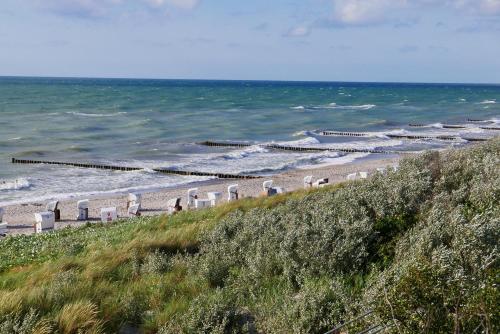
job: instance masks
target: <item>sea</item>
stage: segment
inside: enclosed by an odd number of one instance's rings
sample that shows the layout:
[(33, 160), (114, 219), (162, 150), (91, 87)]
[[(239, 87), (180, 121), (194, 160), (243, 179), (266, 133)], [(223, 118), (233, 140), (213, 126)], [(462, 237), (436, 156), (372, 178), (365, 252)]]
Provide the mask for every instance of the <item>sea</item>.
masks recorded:
[[(354, 163), (366, 159), (376, 159), (388, 155), (366, 152), (341, 152), (334, 149), (406, 151), (438, 150), (469, 145), (468, 138), (490, 138), (500, 134), (495, 128), (500, 126), (500, 85), (375, 83), (177, 80), (50, 78), (0, 77), (0, 205), (58, 199), (149, 191), (208, 180), (212, 177), (165, 175), (152, 169), (164, 169), (249, 175), (271, 175), (289, 170)], [(12, 158), (140, 167), (138, 171), (123, 172), (43, 164), (12, 164)], [(307, 152), (269, 149), (268, 143), (286, 146), (325, 148), (325, 151)], [(223, 142), (251, 144), (245, 147), (207, 147), (199, 144), (207, 140)], [(363, 136), (323, 135), (324, 131), (355, 132)], [(390, 136), (409, 134), (426, 138), (408, 139)], [(437, 136), (453, 136), (454, 140), (443, 140)], [(456, 124), (461, 128), (446, 128)]]

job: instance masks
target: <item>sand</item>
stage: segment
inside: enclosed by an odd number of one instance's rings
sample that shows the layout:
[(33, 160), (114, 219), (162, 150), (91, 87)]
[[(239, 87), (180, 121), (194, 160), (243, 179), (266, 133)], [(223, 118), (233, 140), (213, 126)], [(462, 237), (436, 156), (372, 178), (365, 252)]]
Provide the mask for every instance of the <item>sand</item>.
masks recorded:
[[(200, 198), (207, 198), (206, 193), (212, 191), (223, 192), (223, 202), (228, 198), (227, 189), (228, 185), (238, 184), (240, 197), (258, 197), (262, 192), (262, 182), (271, 178), (276, 186), (283, 187), (287, 192), (303, 188), (303, 178), (308, 175), (312, 175), (314, 180), (321, 178), (329, 178), (330, 184), (334, 184), (345, 181), (348, 174), (361, 171), (376, 172), (376, 168), (397, 165), (400, 157), (379, 159), (369, 159), (343, 165), (336, 165), (312, 169), (300, 169), (287, 172), (267, 178), (246, 180), (210, 180), (187, 185), (150, 192), (142, 193), (142, 209), (141, 214), (146, 216), (159, 215), (166, 212), (168, 200), (177, 197), (182, 198), (181, 206), (186, 207), (187, 189), (195, 187), (199, 189)], [(34, 213), (45, 211), (46, 203), (34, 202), (33, 203), (19, 204), (4, 207), (5, 211), (3, 221), (8, 223), (8, 235), (25, 234), (35, 233), (33, 226), (35, 222)], [(127, 217), (127, 194), (111, 195), (107, 197), (89, 197), (89, 221), (99, 221), (101, 208), (116, 207), (120, 218)], [(80, 222), (75, 219), (77, 215), (76, 202), (82, 198), (61, 201), (59, 205), (61, 212), (61, 221), (55, 223), (56, 230), (70, 226), (81, 226), (87, 222)]]

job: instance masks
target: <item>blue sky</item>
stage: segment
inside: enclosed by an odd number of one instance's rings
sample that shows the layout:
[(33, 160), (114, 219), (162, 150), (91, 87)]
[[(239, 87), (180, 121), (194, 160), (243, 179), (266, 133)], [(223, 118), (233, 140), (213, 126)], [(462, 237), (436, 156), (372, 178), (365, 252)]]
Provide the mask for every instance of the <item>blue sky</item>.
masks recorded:
[(500, 0), (181, 0), (2, 0), (0, 6), (0, 75), (171, 78), (360, 81), (466, 82), (500, 82)]

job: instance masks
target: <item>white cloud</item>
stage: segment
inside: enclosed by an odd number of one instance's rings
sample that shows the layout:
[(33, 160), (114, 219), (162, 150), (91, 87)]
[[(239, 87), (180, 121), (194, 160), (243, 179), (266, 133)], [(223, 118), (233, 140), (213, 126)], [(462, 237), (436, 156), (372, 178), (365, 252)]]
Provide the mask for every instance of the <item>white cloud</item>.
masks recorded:
[(486, 15), (500, 15), (500, 0), (454, 0), (456, 7), (466, 9), (475, 13)]
[(387, 11), (392, 9), (397, 8), (406, 3), (406, 0), (334, 0), (334, 21), (342, 24), (351, 25), (360, 25), (377, 23), (386, 19)]
[(299, 25), (301, 26), (294, 27), (289, 30), (285, 35), (287, 37), (304, 37), (309, 35), (310, 33), (310, 29), (309, 27), (304, 25)]
[(337, 24), (354, 26), (361, 25), (375, 24), (385, 22), (392, 22), (401, 21), (402, 17), (410, 14), (413, 9), (424, 6), (427, 7), (437, 7), (453, 9), (472, 14), (479, 15), (500, 15), (500, 0), (332, 0), (334, 11), (331, 20)]

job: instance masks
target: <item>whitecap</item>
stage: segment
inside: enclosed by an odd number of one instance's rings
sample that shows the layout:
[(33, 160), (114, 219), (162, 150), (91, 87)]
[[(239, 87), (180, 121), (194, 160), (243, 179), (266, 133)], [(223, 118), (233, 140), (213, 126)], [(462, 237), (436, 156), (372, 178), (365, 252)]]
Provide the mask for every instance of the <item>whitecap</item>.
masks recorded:
[(290, 109), (299, 110), (304, 110), (305, 108), (305, 107), (300, 105), (300, 106), (291, 107)]
[(20, 140), (23, 138), (21, 137), (13, 137), (15, 138), (10, 138), (6, 140), (8, 141), (15, 141)]
[(12, 181), (0, 181), (0, 190), (19, 190), (26, 189), (32, 186), (28, 179), (23, 178), (19, 178)]
[(76, 116), (89, 117), (111, 117), (118, 116), (124, 114), (126, 114), (126, 112), (119, 112), (108, 114), (99, 114), (91, 113), (73, 112), (67, 112), (67, 114), (71, 114)]
[(497, 103), (496, 100), (485, 100), (479, 103), (480, 104), (495, 104)]
[(299, 169), (306, 169), (319, 168), (331, 166), (336, 165), (342, 165), (351, 163), (357, 159), (361, 159), (370, 155), (370, 153), (350, 153), (352, 154), (339, 155), (335, 156), (327, 157), (320, 159), (313, 165), (304, 165), (296, 167)]
[(306, 136), (310, 136), (311, 132), (307, 130), (301, 130), (303, 131), (298, 131), (292, 134), (294, 135), (291, 136), (295, 137)]
[(291, 141), (279, 142), (278, 144), (282, 145), (293, 146), (309, 145), (314, 144), (319, 144), (320, 142), (317, 138), (313, 137), (307, 137), (302, 139)]
[(323, 106), (313, 107), (316, 109), (335, 109), (354, 110), (369, 110), (376, 107), (376, 105), (374, 104), (354, 105), (339, 105), (335, 103), (330, 103), (329, 105)]
[(236, 150), (224, 155), (224, 159), (228, 159), (229, 160), (246, 158), (253, 154), (266, 153), (269, 151), (263, 147), (259, 145), (253, 145), (241, 150)]

